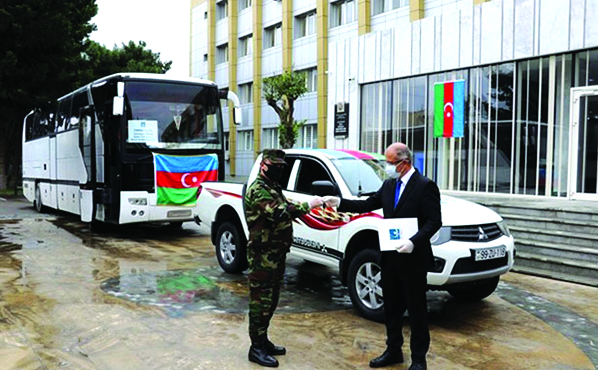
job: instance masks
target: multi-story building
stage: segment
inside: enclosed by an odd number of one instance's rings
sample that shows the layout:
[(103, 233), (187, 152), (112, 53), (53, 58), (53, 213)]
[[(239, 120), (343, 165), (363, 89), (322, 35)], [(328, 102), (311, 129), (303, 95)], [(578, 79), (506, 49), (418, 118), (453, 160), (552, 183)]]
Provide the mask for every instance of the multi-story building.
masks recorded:
[[(198, 0), (191, 0), (191, 76), (215, 80), (218, 85), (236, 91), (244, 104), (244, 124), (239, 127), (227, 124), (230, 159), (227, 172), (240, 177), (246, 176), (256, 153), (264, 148), (277, 146), (277, 116), (261, 97), (261, 79), (290, 69), (308, 72), (308, 92), (296, 105), (295, 119), (307, 119), (296, 146), (357, 149), (382, 153), (387, 145), (395, 141), (406, 142), (414, 150), (416, 166), (446, 190), (571, 198), (598, 199), (598, 0)], [(435, 83), (464, 79), (465, 99), (464, 137), (460, 138), (434, 138)], [(338, 113), (347, 126), (335, 128), (335, 117)]]

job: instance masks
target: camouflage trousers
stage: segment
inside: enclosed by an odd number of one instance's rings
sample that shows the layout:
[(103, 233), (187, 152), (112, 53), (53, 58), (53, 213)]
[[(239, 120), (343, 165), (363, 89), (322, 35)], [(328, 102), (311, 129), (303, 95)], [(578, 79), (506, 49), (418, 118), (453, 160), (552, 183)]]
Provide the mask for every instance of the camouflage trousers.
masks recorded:
[(266, 243), (258, 246), (249, 244), (247, 252), (249, 267), (249, 290), (250, 294), (249, 301), (249, 335), (252, 343), (258, 343), (266, 338), (270, 321), (278, 304), (281, 286), (284, 278), (287, 248), (280, 248), (275, 246), (271, 246)]

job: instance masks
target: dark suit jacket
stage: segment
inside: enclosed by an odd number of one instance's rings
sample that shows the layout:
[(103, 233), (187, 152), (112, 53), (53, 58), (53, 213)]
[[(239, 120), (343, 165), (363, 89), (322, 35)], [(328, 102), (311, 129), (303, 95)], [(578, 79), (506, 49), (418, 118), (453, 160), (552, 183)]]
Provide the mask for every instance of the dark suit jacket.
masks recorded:
[(378, 191), (367, 199), (363, 200), (354, 200), (342, 199), (337, 211), (363, 213), (382, 208), (383, 210), (384, 218), (417, 218), (419, 231), (410, 239), (414, 245), (412, 256), (414, 262), (418, 268), (429, 269), (433, 264), (433, 256), (431, 248), (430, 239), (439, 229), (442, 225), (440, 203), (440, 193), (436, 184), (415, 170), (405, 188), (396, 208), (394, 207), (397, 179), (387, 179)]

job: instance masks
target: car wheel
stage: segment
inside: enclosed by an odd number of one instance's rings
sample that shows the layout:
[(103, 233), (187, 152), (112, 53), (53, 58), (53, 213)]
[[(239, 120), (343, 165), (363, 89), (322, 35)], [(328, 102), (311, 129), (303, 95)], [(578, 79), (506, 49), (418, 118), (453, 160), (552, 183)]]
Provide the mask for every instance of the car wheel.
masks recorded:
[(45, 210), (45, 206), (43, 206), (42, 201), (40, 185), (38, 184), (36, 184), (34, 206), (37, 212), (41, 213)]
[(490, 278), (463, 284), (458, 284), (448, 288), (447, 290), (449, 294), (458, 299), (468, 301), (477, 301), (485, 298), (491, 295), (496, 289), (498, 285), (500, 276)]
[(359, 313), (359, 314), (368, 319), (379, 322), (384, 321), (384, 306), (381, 282), (381, 267), (377, 264), (379, 252), (372, 249), (366, 249), (358, 253), (352, 260), (349, 266), (348, 277), (348, 285), (350, 298), (353, 305)]
[(247, 267), (246, 242), (244, 237), (242, 237), (240, 232), (236, 225), (230, 222), (225, 222), (218, 229), (216, 241), (216, 252), (219, 264), (224, 271), (232, 273), (242, 273)]

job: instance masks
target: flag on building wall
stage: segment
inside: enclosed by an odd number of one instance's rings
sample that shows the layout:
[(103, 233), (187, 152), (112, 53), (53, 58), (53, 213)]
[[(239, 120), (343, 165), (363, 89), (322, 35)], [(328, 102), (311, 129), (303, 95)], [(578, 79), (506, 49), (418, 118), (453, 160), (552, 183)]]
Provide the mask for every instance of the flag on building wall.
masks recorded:
[(464, 117), (465, 83), (464, 79), (450, 82), (436, 83), (434, 87), (435, 106), (434, 107), (434, 137), (451, 137), (462, 138), (464, 135)]
[(161, 205), (194, 206), (196, 203), (198, 189), (201, 183), (205, 181), (216, 181), (218, 177), (218, 159), (216, 154), (212, 154), (197, 156), (183, 156), (158, 154), (154, 153), (155, 175), (155, 180), (157, 197), (156, 204)]

